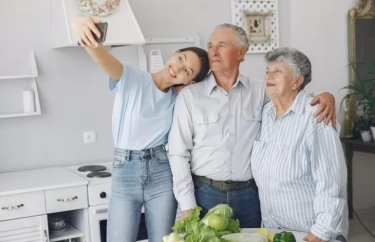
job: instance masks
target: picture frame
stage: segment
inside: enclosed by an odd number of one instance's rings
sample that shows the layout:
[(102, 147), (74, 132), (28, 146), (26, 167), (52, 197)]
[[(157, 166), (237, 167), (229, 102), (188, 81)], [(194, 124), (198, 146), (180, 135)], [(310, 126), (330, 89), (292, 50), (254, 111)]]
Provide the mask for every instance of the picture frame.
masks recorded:
[(262, 0), (232, 0), (232, 24), (242, 27), (246, 31), (250, 45), (247, 53), (265, 53), (279, 47), (278, 12), (278, 0), (270, 0), (266, 1)]

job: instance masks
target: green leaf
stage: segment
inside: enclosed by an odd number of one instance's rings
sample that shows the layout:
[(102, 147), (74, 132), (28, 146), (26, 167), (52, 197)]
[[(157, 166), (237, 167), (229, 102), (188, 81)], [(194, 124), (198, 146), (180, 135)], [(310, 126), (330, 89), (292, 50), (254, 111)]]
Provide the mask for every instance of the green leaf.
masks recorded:
[(199, 226), (199, 222), (198, 224), (200, 218), (199, 216), (202, 209), (198, 206), (197, 205), (196, 209), (192, 210), (189, 212), (189, 216), (182, 219), (178, 220), (172, 228), (173, 232), (180, 234), (182, 233), (186, 233), (189, 231), (194, 231), (196, 228), (196, 226)]
[(233, 210), (232, 209), (229, 205), (225, 204), (219, 204), (209, 210), (207, 214), (202, 218), (202, 222), (208, 225), (208, 223), (209, 217), (213, 214), (218, 214), (224, 216), (228, 218), (231, 218), (233, 214)]

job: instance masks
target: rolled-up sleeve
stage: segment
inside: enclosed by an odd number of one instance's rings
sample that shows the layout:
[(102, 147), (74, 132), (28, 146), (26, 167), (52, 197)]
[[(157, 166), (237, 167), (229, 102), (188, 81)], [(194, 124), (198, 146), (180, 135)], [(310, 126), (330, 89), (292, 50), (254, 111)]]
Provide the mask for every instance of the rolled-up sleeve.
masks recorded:
[(196, 207), (196, 201), (194, 193), (194, 185), (192, 179), (190, 163), (191, 159), (191, 151), (193, 147), (193, 126), (191, 114), (191, 110), (187, 101), (188, 97), (186, 90), (182, 90), (177, 98), (175, 106), (172, 126), (169, 135), (168, 145), (169, 149), (168, 154), (173, 177), (174, 191), (175, 196), (179, 203), (180, 209), (183, 211), (191, 209)]
[(347, 212), (346, 190), (347, 170), (344, 156), (338, 132), (332, 126), (322, 126), (310, 136), (311, 154), (311, 170), (313, 178), (316, 183), (316, 187), (314, 203), (314, 208), (316, 216), (315, 222), (311, 229), (311, 233), (320, 238), (327, 241), (336, 237), (338, 232), (347, 237), (347, 231), (342, 231), (345, 227)]

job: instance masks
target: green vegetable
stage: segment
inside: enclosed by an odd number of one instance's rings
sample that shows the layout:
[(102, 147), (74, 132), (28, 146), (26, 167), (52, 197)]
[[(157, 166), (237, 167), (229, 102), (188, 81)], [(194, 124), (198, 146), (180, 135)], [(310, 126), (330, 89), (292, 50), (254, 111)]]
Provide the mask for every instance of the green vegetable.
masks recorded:
[(201, 211), (201, 208), (197, 206), (196, 209), (190, 212), (188, 217), (183, 218), (176, 222), (172, 229), (174, 233), (181, 234), (185, 234), (184, 241), (187, 242), (225, 242), (228, 241), (220, 237), (223, 235), (240, 232), (239, 221), (231, 219), (233, 213), (231, 208), (227, 205), (218, 205), (211, 209), (201, 221), (199, 216)]
[(172, 232), (172, 233), (163, 237), (163, 242), (178, 242), (182, 241), (181, 236), (180, 238), (178, 234)]
[(216, 214), (221, 215), (228, 218), (231, 218), (233, 214), (233, 211), (231, 207), (225, 204), (220, 204), (210, 209), (207, 214), (206, 214), (204, 218), (202, 218), (202, 222), (208, 225), (208, 221), (210, 217), (212, 214)]
[(205, 224), (209, 226), (210, 226), (210, 223), (209, 223), (211, 216), (216, 215), (214, 216), (215, 218), (217, 214), (225, 217), (228, 218), (228, 223), (229, 221), (227, 228), (223, 230), (217, 229), (213, 227), (218, 233), (218, 235), (222, 236), (228, 234), (235, 233), (239, 233), (240, 231), (240, 227), (238, 219), (236, 220), (231, 219), (233, 212), (232, 208), (229, 205), (225, 204), (220, 204), (210, 209), (207, 214), (203, 217), (201, 221)]
[(285, 231), (283, 231), (279, 233), (276, 233), (273, 239), (273, 242), (296, 242), (296, 240), (293, 234), (293, 233)]
[(208, 224), (209, 226), (217, 231), (224, 231), (228, 228), (229, 224), (229, 220), (227, 217), (220, 215), (216, 214), (212, 214), (209, 218)]

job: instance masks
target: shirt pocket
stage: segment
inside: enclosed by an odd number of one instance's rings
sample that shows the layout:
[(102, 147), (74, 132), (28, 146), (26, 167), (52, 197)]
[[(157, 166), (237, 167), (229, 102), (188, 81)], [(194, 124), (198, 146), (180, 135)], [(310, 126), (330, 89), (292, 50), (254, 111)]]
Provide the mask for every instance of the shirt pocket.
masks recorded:
[(196, 142), (201, 142), (205, 146), (214, 146), (221, 142), (222, 136), (222, 131), (221, 126), (219, 121), (220, 117), (219, 112), (215, 110), (203, 107), (195, 107), (192, 111), (192, 118), (194, 125), (194, 133)]
[(260, 122), (262, 118), (262, 111), (263, 107), (259, 105), (254, 105), (256, 106), (244, 107), (242, 110), (242, 116), (245, 121), (250, 122)]
[(272, 161), (273, 173), (277, 178), (280, 182), (292, 183), (297, 180), (304, 176), (309, 175), (310, 167), (308, 160), (306, 158), (304, 151), (304, 144), (292, 144), (294, 145), (288, 144), (275, 142), (273, 146), (273, 150), (271, 160)]

